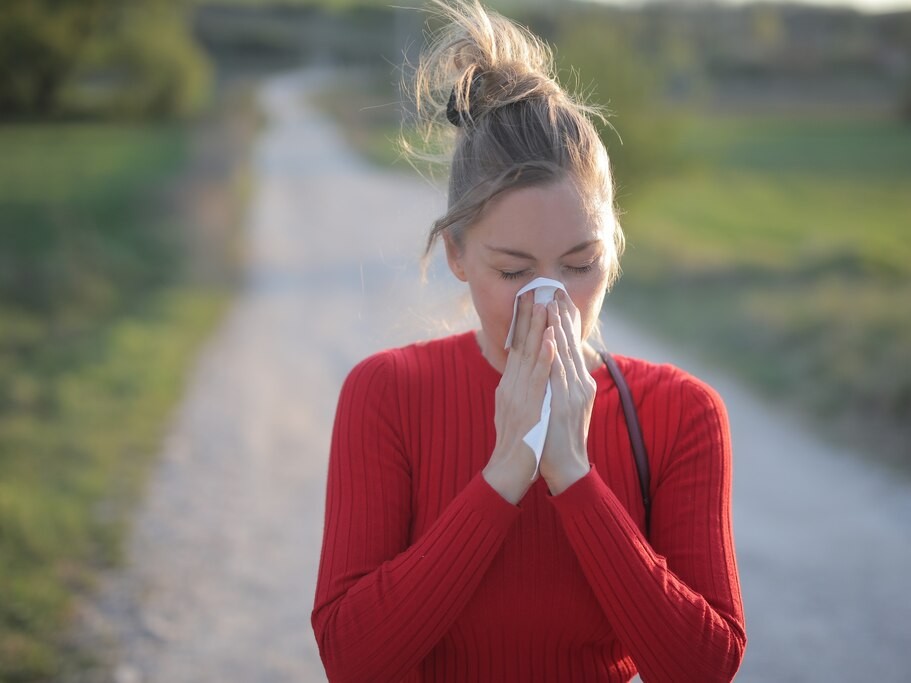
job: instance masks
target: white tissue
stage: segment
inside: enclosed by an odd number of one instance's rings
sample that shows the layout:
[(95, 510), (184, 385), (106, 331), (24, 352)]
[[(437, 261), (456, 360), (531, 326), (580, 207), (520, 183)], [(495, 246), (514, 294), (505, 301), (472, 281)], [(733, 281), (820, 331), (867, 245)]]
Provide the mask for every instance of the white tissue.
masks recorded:
[[(532, 480), (536, 476), (539, 466), (548, 429), (551, 410), (551, 404), (552, 392), (550, 380), (548, 380), (541, 410), (540, 419), (523, 438), (523, 442), (531, 448), (535, 456), (536, 465)], [(535, 290), (534, 297), (536, 303), (546, 304), (553, 300), (557, 289), (563, 290), (566, 294), (565, 286), (559, 281), (541, 277), (532, 281), (519, 290), (515, 299), (513, 317), (504, 348), (510, 349), (517, 317), (519, 296), (530, 290)]]

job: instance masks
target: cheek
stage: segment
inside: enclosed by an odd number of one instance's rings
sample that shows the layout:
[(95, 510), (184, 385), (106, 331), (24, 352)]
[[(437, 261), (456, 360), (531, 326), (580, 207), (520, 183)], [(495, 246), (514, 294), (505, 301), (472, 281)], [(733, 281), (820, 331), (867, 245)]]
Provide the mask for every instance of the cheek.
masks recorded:
[(568, 288), (569, 295), (579, 312), (583, 335), (587, 335), (598, 316), (605, 296), (606, 282), (599, 281), (590, 285)]
[(486, 282), (475, 282), (471, 283), (472, 297), (477, 311), (482, 323), (489, 328), (489, 332), (495, 334), (502, 333), (504, 341), (512, 319), (514, 300), (520, 286), (513, 286), (509, 283), (501, 283), (496, 281)]

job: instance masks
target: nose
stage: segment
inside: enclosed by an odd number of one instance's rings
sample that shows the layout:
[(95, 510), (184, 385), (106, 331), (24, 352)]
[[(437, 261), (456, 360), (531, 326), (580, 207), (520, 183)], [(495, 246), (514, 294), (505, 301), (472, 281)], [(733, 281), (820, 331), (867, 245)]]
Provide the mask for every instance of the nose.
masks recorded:
[(533, 289), (535, 292), (534, 298), (536, 303), (547, 303), (553, 300), (555, 293), (557, 289), (565, 289), (565, 285), (557, 278), (548, 278), (542, 275), (536, 278), (524, 286), (519, 292), (526, 291)]
[(560, 267), (556, 267), (552, 269), (543, 269), (539, 270), (539, 277), (542, 277), (562, 283)]

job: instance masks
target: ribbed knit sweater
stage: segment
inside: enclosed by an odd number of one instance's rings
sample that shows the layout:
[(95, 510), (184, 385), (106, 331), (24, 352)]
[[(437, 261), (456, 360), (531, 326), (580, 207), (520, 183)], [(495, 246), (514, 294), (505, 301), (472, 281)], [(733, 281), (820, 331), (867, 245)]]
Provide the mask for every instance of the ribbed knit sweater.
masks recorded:
[(731, 453), (726, 411), (712, 388), (675, 367), (615, 356), (633, 394), (650, 462), (653, 506), (649, 539), (644, 536), (644, 507), (618, 392), (604, 365), (592, 373), (598, 385), (587, 443), (591, 472), (555, 497), (539, 477), (517, 506), (503, 499), (480, 475), (495, 445), (495, 391), (502, 375), (483, 357), (473, 332), (376, 353), (353, 368), (341, 389), (331, 444), (324, 537), (312, 622), (329, 681), (546, 682), (628, 681), (638, 670), (646, 683), (669, 681), (702, 682), (731, 680), (740, 663), (746, 641), (730, 518)]

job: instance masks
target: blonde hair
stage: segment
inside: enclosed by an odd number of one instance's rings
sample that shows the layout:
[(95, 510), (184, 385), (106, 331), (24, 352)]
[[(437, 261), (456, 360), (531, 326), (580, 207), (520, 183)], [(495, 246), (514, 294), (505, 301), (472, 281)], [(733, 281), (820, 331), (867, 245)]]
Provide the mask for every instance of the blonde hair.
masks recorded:
[(552, 50), (530, 31), (481, 6), (478, 0), (432, 0), (435, 17), (443, 20), (443, 27), (430, 34), (413, 76), (414, 113), (423, 149), (417, 149), (402, 136), (401, 144), (408, 157), (434, 161), (441, 158), (431, 150), (452, 146), (447, 213), (434, 222), (423, 253), (425, 266), (436, 240), (445, 232), (457, 247), (462, 248), (464, 236), (489, 201), (511, 189), (554, 183), (570, 177), (578, 188), (587, 212), (612, 234), (607, 242), (608, 290), (619, 276), (624, 239), (614, 204), (614, 187), (609, 158), (591, 118), (603, 118), (599, 109), (566, 92), (557, 81)]

